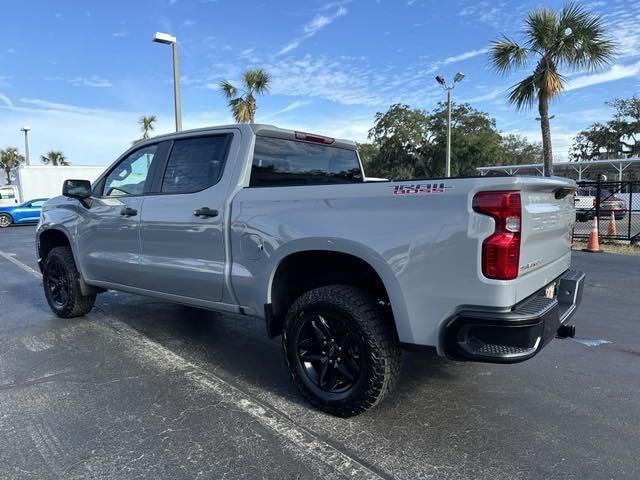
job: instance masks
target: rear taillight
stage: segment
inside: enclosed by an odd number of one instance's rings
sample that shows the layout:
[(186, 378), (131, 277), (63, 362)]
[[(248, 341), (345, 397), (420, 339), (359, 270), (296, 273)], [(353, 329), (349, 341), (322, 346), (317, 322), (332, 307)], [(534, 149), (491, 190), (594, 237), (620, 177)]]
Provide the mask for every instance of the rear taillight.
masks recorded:
[(473, 206), (474, 211), (492, 217), (495, 221), (495, 231), (491, 236), (484, 240), (482, 248), (482, 271), (484, 276), (491, 279), (510, 280), (518, 277), (521, 233), (521, 198), (519, 192), (511, 191), (495, 191), (491, 192), (481, 192), (474, 195)]

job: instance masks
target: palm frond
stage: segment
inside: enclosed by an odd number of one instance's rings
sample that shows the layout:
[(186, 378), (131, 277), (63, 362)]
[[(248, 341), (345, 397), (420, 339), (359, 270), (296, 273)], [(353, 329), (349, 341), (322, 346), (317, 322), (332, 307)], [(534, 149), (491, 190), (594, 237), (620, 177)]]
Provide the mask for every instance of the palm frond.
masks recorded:
[(589, 12), (577, 3), (569, 3), (561, 12), (557, 28), (557, 44), (553, 54), (559, 63), (573, 69), (598, 69), (612, 62), (615, 53), (616, 45), (606, 34), (606, 30), (600, 17)]
[(529, 13), (525, 22), (526, 24), (525, 33), (527, 37), (527, 43), (530, 48), (542, 54), (552, 48), (556, 40), (557, 24), (558, 20), (556, 14), (552, 9), (540, 8)]
[(252, 119), (252, 115), (251, 108), (249, 104), (245, 99), (241, 98), (236, 98), (229, 101), (229, 106), (235, 119), (237, 123), (250, 123)]
[(226, 98), (230, 99), (236, 97), (238, 92), (237, 93), (237, 88), (233, 86), (230, 82), (226, 80), (222, 80), (221, 82), (220, 80), (219, 86), (221, 89)]
[(62, 151), (49, 151), (46, 155), (42, 155), (40, 158), (43, 163), (48, 165), (59, 166), (64, 166), (69, 165), (69, 163), (64, 155)]
[(539, 90), (540, 91), (550, 98), (556, 96), (562, 92), (566, 83), (563, 76), (558, 73), (554, 68), (545, 68), (535, 74), (536, 78), (536, 84)]
[(529, 52), (511, 39), (505, 36), (500, 39), (491, 42), (489, 54), (490, 61), (494, 69), (499, 73), (504, 74), (521, 67), (526, 64)]
[(536, 85), (536, 75), (532, 74), (521, 81), (512, 87), (509, 92), (508, 99), (509, 103), (513, 104), (518, 110), (524, 110), (522, 109), (532, 108), (535, 104), (537, 97), (538, 89)]
[(244, 74), (244, 82), (248, 91), (251, 92), (252, 91), (261, 94), (268, 92), (268, 86), (270, 79), (268, 73), (264, 70), (260, 68), (256, 68), (254, 69), (248, 69)]

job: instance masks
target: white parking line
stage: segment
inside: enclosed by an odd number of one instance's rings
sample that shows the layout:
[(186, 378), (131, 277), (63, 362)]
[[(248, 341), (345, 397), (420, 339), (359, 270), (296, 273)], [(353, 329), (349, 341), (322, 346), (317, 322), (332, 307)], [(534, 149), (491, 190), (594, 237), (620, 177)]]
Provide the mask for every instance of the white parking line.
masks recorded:
[(4, 258), (15, 265), (29, 273), (30, 273), (40, 279), (42, 279), (42, 276), (40, 272), (25, 264), (15, 258), (15, 254), (11, 253), (7, 253), (0, 250), (0, 256)]
[[(379, 480), (383, 478), (369, 468), (340, 450), (320, 439), (312, 432), (298, 425), (286, 416), (232, 385), (220, 377), (200, 367), (147, 337), (128, 325), (99, 311), (95, 313), (110, 327), (111, 334), (115, 331), (122, 333), (120, 337), (126, 345), (128, 342), (133, 353), (147, 364), (151, 364), (162, 369), (169, 367), (172, 371), (181, 373), (184, 378), (217, 395), (226, 406), (245, 413), (275, 434), (303, 461), (312, 459), (323, 464), (330, 467), (337, 473), (346, 478)], [(41, 280), (42, 275), (10, 254), (0, 251), (0, 256)]]

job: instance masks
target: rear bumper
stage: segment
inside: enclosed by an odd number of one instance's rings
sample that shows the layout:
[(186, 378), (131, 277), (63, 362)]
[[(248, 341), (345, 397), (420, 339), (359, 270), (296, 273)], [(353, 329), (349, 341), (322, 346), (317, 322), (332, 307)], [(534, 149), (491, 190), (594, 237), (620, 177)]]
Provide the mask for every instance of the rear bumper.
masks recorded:
[[(447, 322), (444, 333), (444, 350), (447, 357), (459, 360), (499, 363), (516, 363), (532, 358), (557, 335), (560, 328), (567, 325), (581, 301), (585, 273), (574, 270), (568, 270), (553, 282), (508, 310), (495, 310), (472, 307), (459, 312)], [(547, 298), (544, 294), (546, 287), (554, 283), (556, 295), (552, 298)]]

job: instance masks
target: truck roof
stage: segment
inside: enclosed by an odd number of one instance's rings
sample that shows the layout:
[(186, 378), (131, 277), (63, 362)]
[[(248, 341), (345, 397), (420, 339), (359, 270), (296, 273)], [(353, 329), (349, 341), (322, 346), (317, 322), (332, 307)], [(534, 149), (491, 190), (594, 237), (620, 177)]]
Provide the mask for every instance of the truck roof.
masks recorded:
[(276, 126), (267, 124), (248, 124), (231, 124), (205, 127), (196, 129), (184, 130), (156, 136), (135, 145), (137, 146), (143, 145), (144, 143), (188, 136), (212, 132), (219, 130), (233, 128), (250, 132), (258, 136), (265, 136), (305, 141), (300, 134), (305, 134), (320, 139), (327, 139), (326, 145), (329, 145), (352, 150), (356, 150), (356, 145), (354, 141), (329, 137), (313, 133), (280, 128)]

